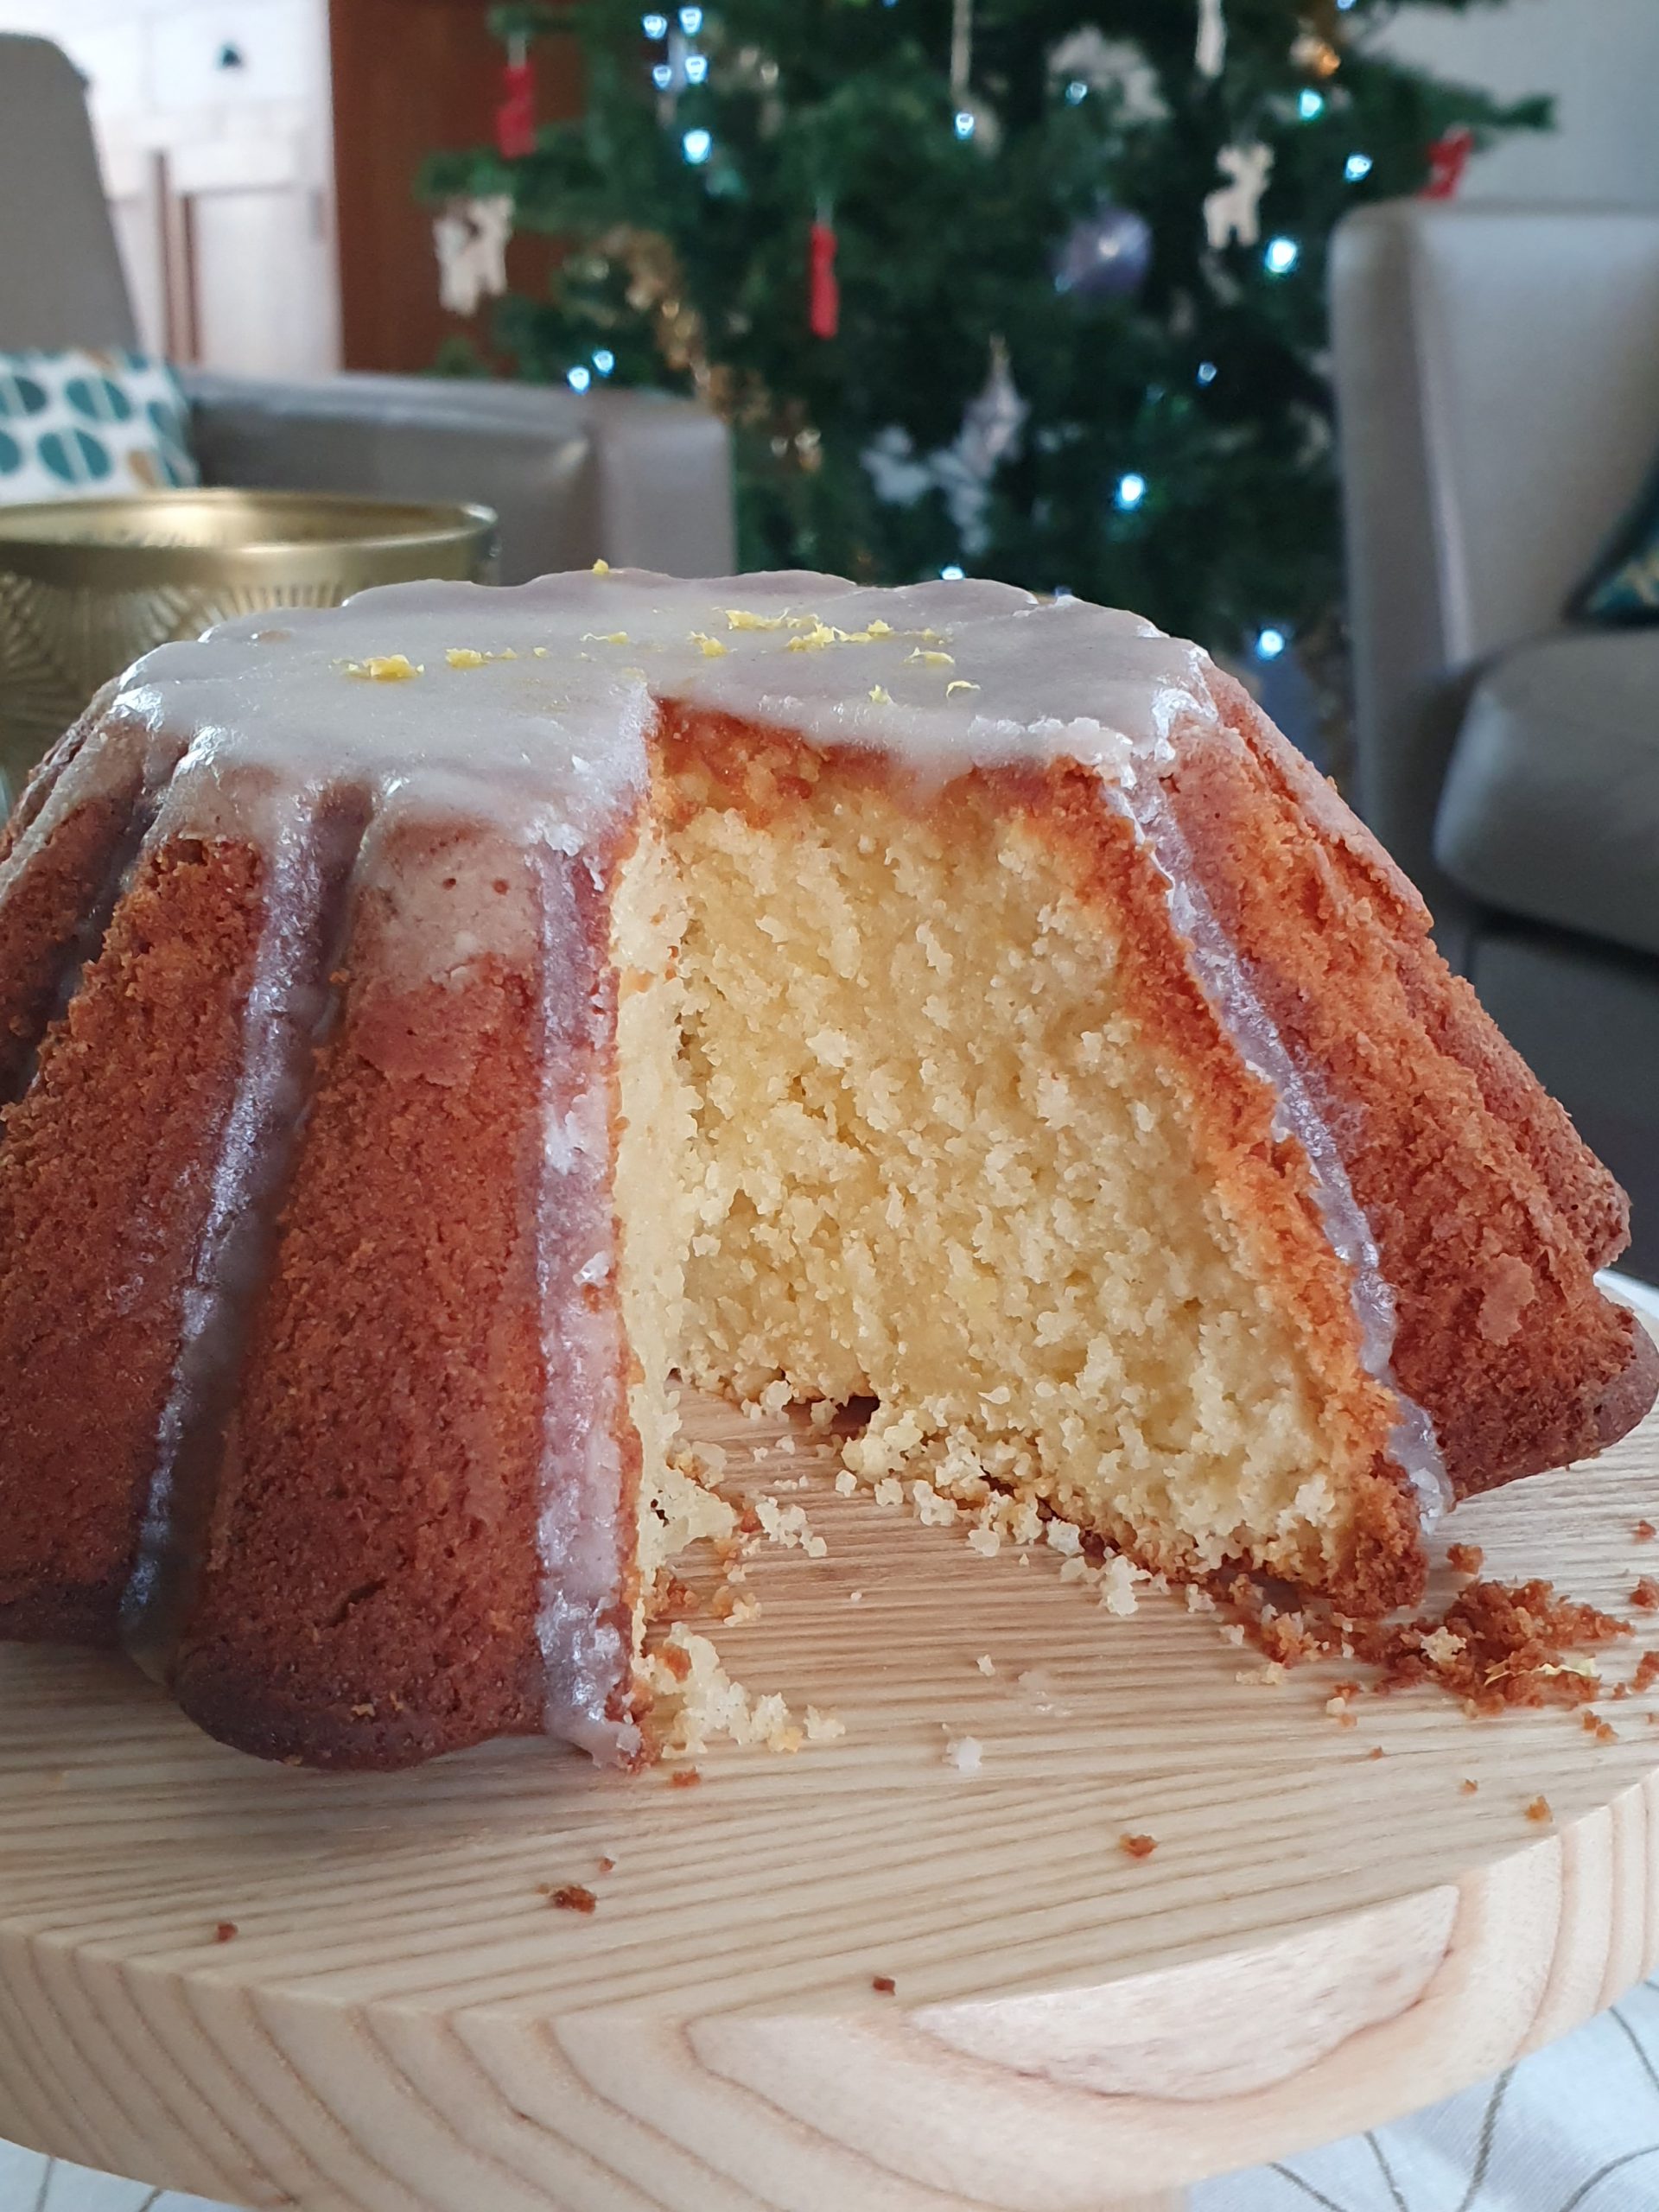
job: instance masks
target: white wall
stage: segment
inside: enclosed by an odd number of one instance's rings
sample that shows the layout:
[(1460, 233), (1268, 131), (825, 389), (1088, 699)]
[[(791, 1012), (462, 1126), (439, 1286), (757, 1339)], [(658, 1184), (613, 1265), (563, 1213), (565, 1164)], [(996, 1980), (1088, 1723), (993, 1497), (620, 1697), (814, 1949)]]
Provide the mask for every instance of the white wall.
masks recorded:
[[(0, 29), (49, 36), (66, 49), (86, 79), (105, 179), (143, 344), (223, 370), (280, 375), (323, 374), (339, 361), (338, 303), (332, 240), (332, 126), (325, 0), (0, 0)], [(239, 66), (219, 66), (231, 48)]]
[(1474, 6), (1459, 15), (1438, 8), (1406, 6), (1382, 37), (1388, 48), (1444, 75), (1511, 98), (1540, 92), (1555, 95), (1558, 130), (1518, 136), (1471, 162), (1463, 189), (1471, 198), (1659, 204), (1659, 0), (1510, 0), (1507, 6)]

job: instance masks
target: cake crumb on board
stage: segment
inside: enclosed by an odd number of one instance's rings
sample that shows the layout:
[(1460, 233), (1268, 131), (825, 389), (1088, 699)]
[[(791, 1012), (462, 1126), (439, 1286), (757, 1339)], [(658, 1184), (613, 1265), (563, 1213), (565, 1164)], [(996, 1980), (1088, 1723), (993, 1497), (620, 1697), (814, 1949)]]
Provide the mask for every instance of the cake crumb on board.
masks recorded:
[(236, 1938), (239, 1933), (238, 1924), (232, 1921), (222, 1920), (215, 1924), (213, 1941), (220, 1944), (227, 1942)]
[(1531, 1799), (1525, 1807), (1525, 1816), (1529, 1821), (1539, 1824), (1549, 1823), (1553, 1819), (1553, 1813), (1548, 1799), (1541, 1794)]
[(1157, 1840), (1147, 1834), (1126, 1832), (1119, 1836), (1118, 1847), (1122, 1853), (1132, 1859), (1141, 1860), (1149, 1857), (1157, 1848)]
[(586, 1916), (596, 1912), (598, 1900), (594, 1892), (583, 1885), (571, 1883), (544, 1889), (548, 1902), (553, 1909), (578, 1912)]
[(871, 1979), (872, 1989), (878, 1993), (892, 1995), (896, 1993), (896, 1981), (893, 1976), (886, 1974), (874, 1974)]
[(980, 1773), (983, 1763), (983, 1746), (980, 1739), (969, 1735), (948, 1735), (943, 1755), (943, 1762), (965, 1776)]

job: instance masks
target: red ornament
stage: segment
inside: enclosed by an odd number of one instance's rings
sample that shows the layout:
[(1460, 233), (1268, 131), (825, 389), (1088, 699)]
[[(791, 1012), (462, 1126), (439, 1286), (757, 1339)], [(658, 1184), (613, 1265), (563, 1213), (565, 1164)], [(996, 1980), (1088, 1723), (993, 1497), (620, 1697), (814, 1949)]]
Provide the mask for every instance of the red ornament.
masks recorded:
[(1474, 134), (1467, 126), (1456, 125), (1427, 149), (1431, 175), (1419, 195), (1433, 200), (1450, 200), (1455, 196), (1475, 146)]
[(809, 274), (809, 324), (813, 335), (822, 340), (832, 340), (838, 333), (840, 304), (839, 285), (834, 270), (837, 244), (835, 230), (825, 214), (813, 222), (810, 236)]
[(537, 142), (534, 73), (521, 41), (515, 41), (502, 78), (503, 97), (494, 116), (497, 149), (504, 159), (513, 160), (534, 154)]

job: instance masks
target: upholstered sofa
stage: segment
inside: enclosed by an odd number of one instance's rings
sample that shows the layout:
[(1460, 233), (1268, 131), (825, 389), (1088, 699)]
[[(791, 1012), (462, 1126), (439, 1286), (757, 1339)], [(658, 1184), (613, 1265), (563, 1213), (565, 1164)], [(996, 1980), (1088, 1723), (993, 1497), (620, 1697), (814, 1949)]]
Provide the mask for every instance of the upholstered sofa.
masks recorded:
[(1563, 613), (1659, 463), (1659, 211), (1401, 203), (1357, 211), (1334, 234), (1330, 276), (1354, 658), (1359, 809), (1426, 893), (1446, 955), (1469, 975), (1493, 1014), (1632, 1191), (1637, 1270), (1659, 1281), (1659, 627), (1588, 628)]

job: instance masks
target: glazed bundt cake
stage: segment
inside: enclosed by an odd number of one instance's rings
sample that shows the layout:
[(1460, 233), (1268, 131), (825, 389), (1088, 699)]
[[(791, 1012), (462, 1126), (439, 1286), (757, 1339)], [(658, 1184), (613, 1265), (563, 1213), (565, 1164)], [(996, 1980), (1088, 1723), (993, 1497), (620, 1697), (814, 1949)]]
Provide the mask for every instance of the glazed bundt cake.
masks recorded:
[(212, 1733), (257, 1752), (326, 1765), (397, 1765), (493, 1735), (541, 1729), (625, 1763), (646, 1745), (640, 1637), (670, 1558), (722, 1509), (674, 1465), (672, 1377), (741, 1395), (875, 1403), (847, 1455), (855, 1471), (1014, 1491), (1174, 1577), (1240, 1566), (1373, 1616), (1418, 1595), (1428, 1523), (1454, 1497), (1600, 1450), (1653, 1400), (1653, 1348), (1592, 1281), (1625, 1238), (1622, 1194), (1437, 956), (1416, 894), (1339, 801), (1205, 656), (1128, 615), (971, 582), (880, 592), (794, 573), (699, 584), (598, 571), (501, 591), (450, 585), (373, 591), (340, 610), (246, 619), (141, 660), (47, 759), (16, 807), (0, 870), (0, 1635), (127, 1645)]

